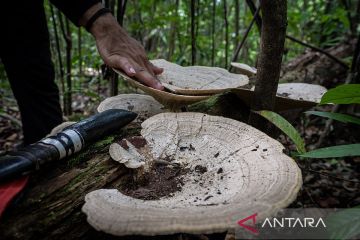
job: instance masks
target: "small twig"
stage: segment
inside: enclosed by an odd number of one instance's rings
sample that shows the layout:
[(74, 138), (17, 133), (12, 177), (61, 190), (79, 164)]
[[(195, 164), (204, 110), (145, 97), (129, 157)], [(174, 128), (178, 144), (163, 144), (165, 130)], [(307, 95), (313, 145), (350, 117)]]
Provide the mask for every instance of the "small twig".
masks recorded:
[(349, 69), (349, 67), (345, 62), (334, 56), (322, 49), (304, 42), (301, 41), (289, 35), (286, 35), (286, 38), (292, 41), (309, 48), (313, 50), (321, 53), (325, 55), (339, 64), (346, 69)]
[(179, 167), (180, 164), (178, 163), (174, 163), (159, 159), (155, 159), (154, 162), (158, 164), (169, 165), (171, 165), (175, 167)]
[(1, 113), (0, 111), (0, 117), (4, 118), (9, 120), (19, 127), (21, 128), (22, 127), (22, 123), (17, 119), (8, 114), (4, 113)]
[(318, 206), (318, 205), (314, 200), (311, 195), (308, 189), (306, 188), (304, 188), (305, 191), (309, 197), (312, 203)]
[(360, 181), (358, 181), (346, 179), (339, 177), (335, 176), (331, 174), (326, 173), (317, 171), (315, 170), (313, 170), (309, 168), (310, 169), (305, 169), (303, 170), (319, 174), (320, 175), (322, 175), (328, 177), (333, 178), (344, 181), (355, 183), (360, 183)]
[[(327, 119), (325, 125), (325, 127), (320, 136), (318, 140), (312, 147), (312, 149), (314, 149), (319, 148), (322, 144), (326, 136), (327, 136), (331, 126), (333, 122), (333, 119)], [(331, 112), (334, 113), (336, 113), (339, 109), (340, 105), (334, 105), (332, 108)]]

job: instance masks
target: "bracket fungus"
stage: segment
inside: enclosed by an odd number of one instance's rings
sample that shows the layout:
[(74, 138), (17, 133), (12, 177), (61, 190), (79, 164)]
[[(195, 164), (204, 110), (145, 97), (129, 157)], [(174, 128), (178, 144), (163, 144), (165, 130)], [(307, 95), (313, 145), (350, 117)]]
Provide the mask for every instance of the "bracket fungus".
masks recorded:
[(243, 75), (230, 73), (225, 69), (216, 67), (198, 66), (192, 66), (184, 67), (167, 61), (163, 59), (158, 59), (150, 61), (155, 65), (164, 69), (164, 73), (158, 76), (159, 81), (168, 89), (174, 93), (178, 94), (193, 95), (209, 95), (223, 92), (229, 89), (243, 86), (248, 84), (249, 80), (247, 76)]
[(255, 76), (257, 73), (257, 69), (246, 64), (242, 63), (235, 62), (231, 62), (231, 66), (235, 69), (237, 73), (243, 74), (249, 77)]
[(165, 91), (161, 91), (144, 85), (142, 84), (118, 70), (114, 69), (114, 71), (118, 73), (121, 76), (128, 82), (131, 87), (137, 88), (143, 91), (151, 96), (156, 100), (167, 108), (174, 110), (180, 109), (181, 107), (189, 105), (206, 99), (210, 97), (211, 96), (197, 96), (179, 95), (169, 92)]
[[(158, 174), (160, 189), (165, 188), (166, 182), (178, 178), (174, 187), (175, 191), (160, 195), (156, 198), (146, 199), (138, 197), (116, 189), (101, 189), (88, 193), (85, 198), (85, 203), (82, 210), (87, 216), (87, 220), (95, 229), (118, 236), (127, 235), (162, 235), (176, 233), (213, 233), (234, 229), (238, 220), (252, 214), (257, 213), (260, 220), (272, 215), (282, 208), (288, 206), (295, 198), (302, 184), (301, 172), (295, 161), (283, 153), (284, 147), (277, 141), (258, 130), (244, 123), (218, 116), (212, 116), (200, 113), (162, 113), (154, 116), (143, 122), (141, 134), (146, 141), (146, 146), (150, 152), (150, 156), (144, 157), (144, 166), (140, 168), (144, 172), (149, 171), (153, 168), (148, 168), (155, 160), (159, 160), (178, 163), (178, 167), (184, 171), (179, 175), (172, 175), (166, 178), (161, 178), (162, 174)], [(151, 193), (154, 189), (146, 189), (148, 182), (153, 182), (152, 177), (141, 187)], [(173, 165), (167, 165), (168, 169)]]
[(121, 109), (128, 110), (134, 112), (138, 114), (138, 116), (135, 121), (141, 122), (150, 117), (159, 113), (164, 112), (164, 106), (158, 102), (152, 97), (147, 95), (139, 94), (121, 94), (116, 96), (107, 98), (98, 105), (97, 111), (102, 112), (109, 109)]
[[(279, 111), (300, 108), (310, 108), (316, 105), (320, 102), (322, 95), (328, 90), (324, 87), (319, 85), (314, 84), (300, 83), (283, 83), (278, 85), (277, 95), (275, 101), (275, 110)], [(240, 88), (230, 90), (233, 92), (245, 103), (250, 107), (252, 97), (254, 92), (254, 88), (250, 89)]]
[(214, 67), (196, 66), (183, 67), (159, 58), (158, 60), (151, 60), (152, 63), (160, 67), (164, 68), (164, 73), (158, 76), (159, 81), (162, 83), (167, 91), (161, 91), (146, 86), (140, 83), (118, 70), (114, 69), (117, 73), (127, 80), (130, 85), (134, 87), (142, 90), (153, 97), (159, 102), (168, 108), (174, 110), (206, 99), (214, 94), (223, 92), (227, 90), (248, 84), (248, 76), (230, 73), (224, 69)]

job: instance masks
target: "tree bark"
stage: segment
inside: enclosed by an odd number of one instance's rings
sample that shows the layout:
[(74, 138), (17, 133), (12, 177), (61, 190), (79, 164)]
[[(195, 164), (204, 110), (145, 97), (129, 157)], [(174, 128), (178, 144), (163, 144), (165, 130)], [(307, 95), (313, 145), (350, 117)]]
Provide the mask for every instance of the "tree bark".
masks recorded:
[(191, 65), (195, 65), (196, 63), (196, 43), (195, 24), (195, 20), (196, 4), (196, 0), (191, 0), (191, 36)]
[(240, 12), (239, 0), (235, 0), (235, 28), (234, 32), (235, 30), (234, 46), (236, 46), (239, 41), (239, 37), (240, 23), (240, 17), (239, 10)]
[[(55, 13), (52, 4), (48, 4), (50, 5), (50, 9), (53, 27), (54, 29), (55, 41), (57, 54), (59, 67), (60, 76), (61, 88), (63, 94), (65, 93), (65, 89), (64, 74), (63, 62), (62, 61), (60, 43), (60, 39), (58, 33), (57, 24), (55, 16)], [(63, 104), (65, 107), (65, 99), (63, 96)]]
[[(271, 1), (265, 0), (261, 0), (260, 2), (263, 19), (261, 34), (260, 51), (258, 65), (258, 69), (254, 95), (251, 106), (253, 110), (273, 110), (274, 108), (275, 99), (280, 73), (285, 40), (287, 17), (287, 0), (275, 0)], [(255, 127), (265, 131), (264, 126), (267, 124), (264, 124), (265, 120), (255, 113), (251, 113), (249, 119), (249, 123)]]
[(215, 62), (215, 25), (216, 9), (216, 0), (213, 0), (212, 3), (212, 33), (211, 31), (212, 39), (212, 46), (211, 61), (211, 65), (214, 66)]
[(228, 37), (229, 33), (228, 21), (227, 14), (227, 1), (225, 0), (223, 0), (223, 8), (224, 18), (225, 36), (225, 66), (223, 67), (227, 68), (228, 64), (228, 59), (229, 41)]
[(174, 53), (175, 50), (176, 36), (178, 16), (179, 0), (175, 0), (175, 8), (173, 12), (173, 15), (174, 19), (171, 23), (170, 29), (169, 40), (169, 47), (167, 59), (171, 62), (171, 58)]
[(64, 93), (64, 114), (68, 116), (72, 114), (72, 85), (71, 72), (72, 64), (71, 60), (72, 58), (71, 54), (72, 50), (72, 39), (71, 35), (70, 24), (68, 19), (65, 19), (65, 24), (62, 17), (62, 16), (60, 12), (58, 12), (61, 30), (66, 44), (66, 90)]
[(80, 28), (78, 28), (78, 53), (79, 61), (78, 59), (79, 63), (78, 63), (79, 65), (79, 75), (82, 76), (82, 29)]

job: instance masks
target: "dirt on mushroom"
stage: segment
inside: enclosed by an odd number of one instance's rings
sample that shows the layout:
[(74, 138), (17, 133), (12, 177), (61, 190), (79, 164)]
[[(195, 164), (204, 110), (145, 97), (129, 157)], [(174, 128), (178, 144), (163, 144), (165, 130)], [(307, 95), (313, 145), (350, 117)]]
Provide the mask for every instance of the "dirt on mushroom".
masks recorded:
[(147, 200), (155, 200), (159, 199), (163, 197), (170, 196), (176, 192), (181, 191), (183, 185), (182, 176), (188, 172), (189, 170), (185, 168), (171, 166), (171, 165), (158, 164), (154, 163), (151, 167), (149, 171), (144, 173), (138, 178), (135, 172), (126, 176), (125, 184), (121, 186), (118, 190), (124, 194), (138, 199)]
[[(138, 199), (147, 200), (155, 200), (171, 195), (176, 192), (181, 191), (183, 184), (182, 177), (190, 170), (179, 165), (171, 164), (172, 159), (169, 157), (165, 157), (159, 161), (153, 161), (151, 166), (146, 172), (141, 169), (132, 170), (125, 178), (124, 184), (120, 186), (118, 190), (124, 194)], [(134, 137), (125, 138), (138, 149), (145, 147), (147, 143), (145, 139), (141, 136), (132, 136)], [(128, 149), (125, 139), (118, 142), (124, 149)]]

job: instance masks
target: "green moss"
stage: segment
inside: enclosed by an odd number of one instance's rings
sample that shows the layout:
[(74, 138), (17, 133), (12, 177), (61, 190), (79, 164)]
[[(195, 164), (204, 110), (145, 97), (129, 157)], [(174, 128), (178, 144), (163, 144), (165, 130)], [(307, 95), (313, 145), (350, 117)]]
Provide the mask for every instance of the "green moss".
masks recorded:
[(86, 161), (89, 155), (95, 152), (100, 152), (104, 149), (103, 148), (109, 145), (114, 141), (115, 137), (114, 135), (110, 135), (112, 136), (108, 136), (103, 139), (98, 141), (98, 142), (92, 144), (81, 151), (77, 154), (72, 157), (68, 160), (68, 166), (70, 167), (74, 167)]
[(205, 100), (193, 104), (188, 107), (189, 111), (200, 112), (206, 112), (210, 111), (210, 109), (214, 107), (218, 101), (218, 99), (219, 95), (215, 95)]
[(92, 147), (95, 148), (101, 148), (105, 146), (109, 145), (114, 141), (115, 137), (116, 136), (107, 136), (109, 137), (105, 137), (103, 140), (97, 141), (99, 142), (94, 143)]

